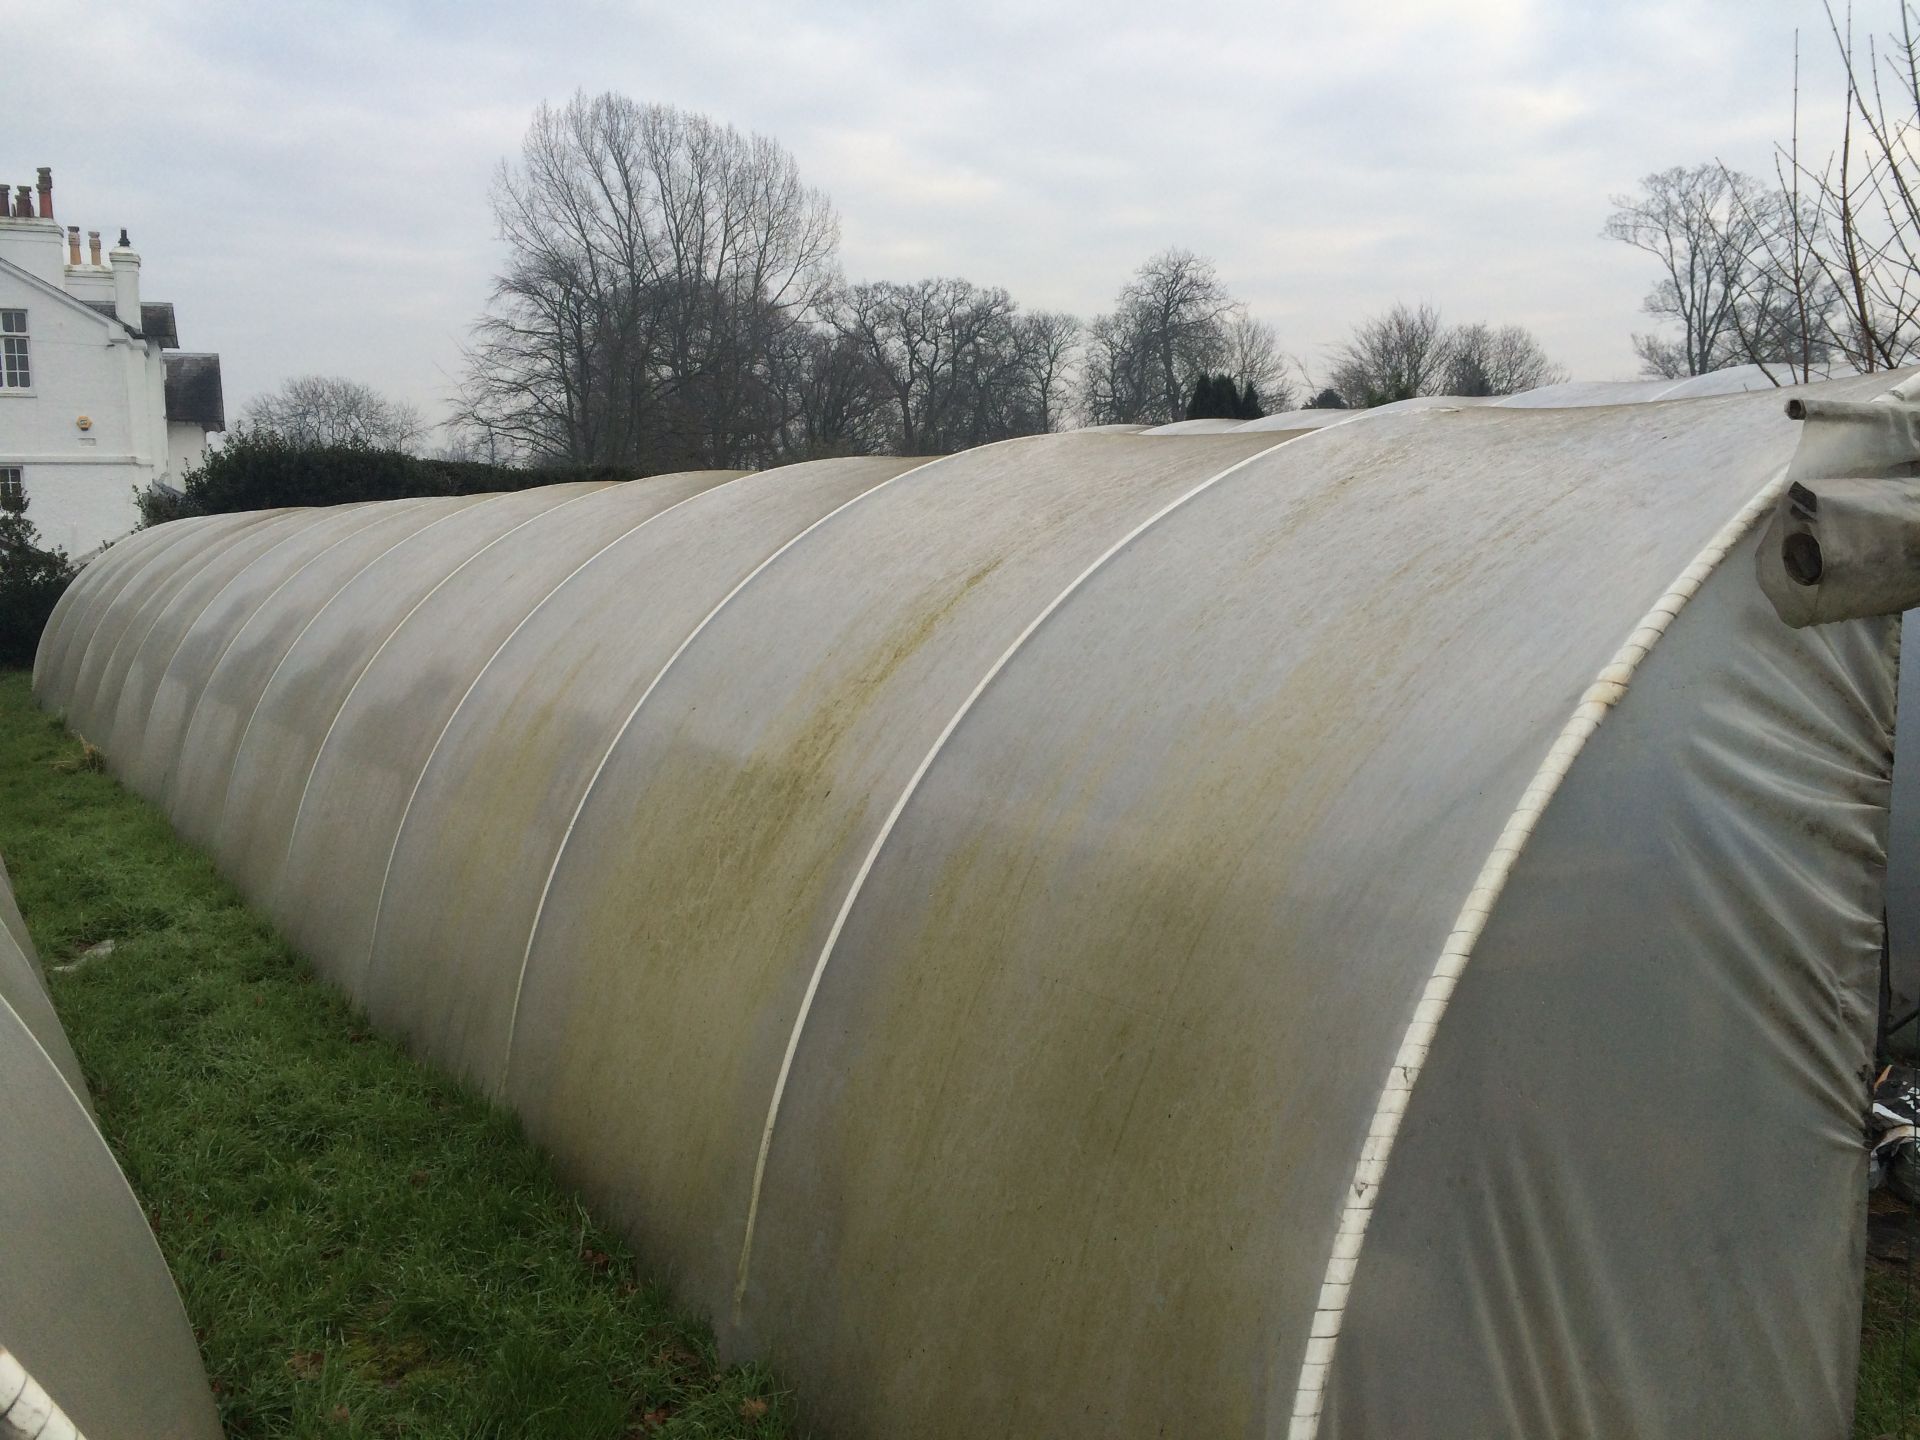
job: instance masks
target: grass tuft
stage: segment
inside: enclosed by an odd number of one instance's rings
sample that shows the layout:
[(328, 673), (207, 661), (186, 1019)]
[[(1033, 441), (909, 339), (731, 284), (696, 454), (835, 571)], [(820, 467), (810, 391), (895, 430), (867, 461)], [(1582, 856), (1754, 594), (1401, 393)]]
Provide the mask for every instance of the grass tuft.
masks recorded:
[(791, 1408), (760, 1368), (719, 1365), (709, 1331), (676, 1311), (665, 1288), (639, 1272), (624, 1242), (586, 1215), (510, 1117), (380, 1038), (243, 904), (206, 858), (179, 843), (155, 809), (117, 786), (96, 751), (33, 708), (26, 674), (0, 673), (0, 848), (49, 975), (54, 1001), (89, 1080), (104, 1132), (142, 1203), (178, 1282), (231, 1437), (459, 1437), (465, 1440), (622, 1440), (626, 1437), (771, 1437), (792, 1434)]

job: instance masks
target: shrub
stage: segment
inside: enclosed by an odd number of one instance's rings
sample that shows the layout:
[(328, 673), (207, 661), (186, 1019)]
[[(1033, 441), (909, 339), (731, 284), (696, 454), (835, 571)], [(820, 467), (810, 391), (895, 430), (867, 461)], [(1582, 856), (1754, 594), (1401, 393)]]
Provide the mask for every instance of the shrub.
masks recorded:
[(26, 518), (24, 502), (17, 510), (0, 511), (0, 668), (32, 666), (40, 636), (55, 606), (77, 571), (64, 550), (40, 548), (37, 528)]

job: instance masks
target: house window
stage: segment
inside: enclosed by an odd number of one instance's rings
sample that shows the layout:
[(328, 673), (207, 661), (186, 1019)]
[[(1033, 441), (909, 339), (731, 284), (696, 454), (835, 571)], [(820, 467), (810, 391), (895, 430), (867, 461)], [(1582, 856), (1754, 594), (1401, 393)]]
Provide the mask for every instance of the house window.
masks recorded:
[(29, 359), (29, 339), (27, 331), (27, 312), (23, 309), (0, 309), (0, 388), (15, 389), (31, 388), (31, 375)]
[(0, 466), (0, 512), (17, 513), (25, 509), (26, 501), (22, 468), (17, 466)]

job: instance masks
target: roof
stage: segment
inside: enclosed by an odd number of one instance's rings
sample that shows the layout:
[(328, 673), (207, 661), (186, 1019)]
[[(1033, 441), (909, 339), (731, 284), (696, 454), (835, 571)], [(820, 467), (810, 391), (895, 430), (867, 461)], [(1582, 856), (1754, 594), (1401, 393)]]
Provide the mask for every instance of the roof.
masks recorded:
[(173, 303), (169, 302), (143, 302), (141, 306), (141, 330), (144, 338), (158, 341), (164, 349), (178, 349), (178, 342)]
[[(141, 338), (158, 341), (164, 349), (176, 349), (178, 345), (174, 308), (171, 302), (148, 302), (141, 305), (142, 325), (137, 333), (128, 328), (130, 334), (136, 334)], [(96, 300), (80, 299), (79, 303), (110, 321), (120, 324), (116, 302), (104, 299)]]
[[(224, 405), (220, 359), (219, 355), (178, 352), (163, 356), (165, 368), (165, 415), (169, 422), (196, 424), (209, 431), (224, 431)], [(167, 308), (170, 323), (171, 306)]]

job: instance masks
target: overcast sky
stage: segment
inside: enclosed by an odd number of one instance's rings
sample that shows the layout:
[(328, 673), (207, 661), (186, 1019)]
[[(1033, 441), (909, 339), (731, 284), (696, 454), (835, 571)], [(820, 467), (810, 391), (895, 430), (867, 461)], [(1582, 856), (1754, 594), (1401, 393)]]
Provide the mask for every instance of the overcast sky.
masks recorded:
[[(359, 5), (170, 0), (72, 5), (0, 0), (8, 85), (0, 179), (16, 184), (53, 165), (58, 219), (110, 231), (126, 225), (143, 258), (144, 297), (175, 301), (183, 347), (221, 352), (230, 416), (251, 395), (297, 373), (350, 374), (440, 416), (499, 255), (486, 200), (491, 169), (516, 148), (533, 107), (584, 88), (673, 103), (779, 138), (838, 207), (848, 276), (907, 280), (942, 273), (1005, 286), (1024, 304), (1096, 314), (1140, 259), (1175, 243), (1201, 252), (1312, 371), (1356, 319), (1399, 299), (1434, 302), (1450, 319), (1524, 323), (1581, 379), (1627, 378), (1651, 261), (1599, 236), (1610, 196), (1654, 168), (1713, 158), (1770, 174), (1772, 143), (1790, 128), (1793, 31), (1803, 31), (1803, 144), (1838, 131), (1830, 44), (1816, 0), (1685, 0), (1606, 4), (1511, 0), (1217, 3), (982, 3), (567, 0)], [(1891, 24), (1888, 0), (1861, 0), (1863, 29)]]

